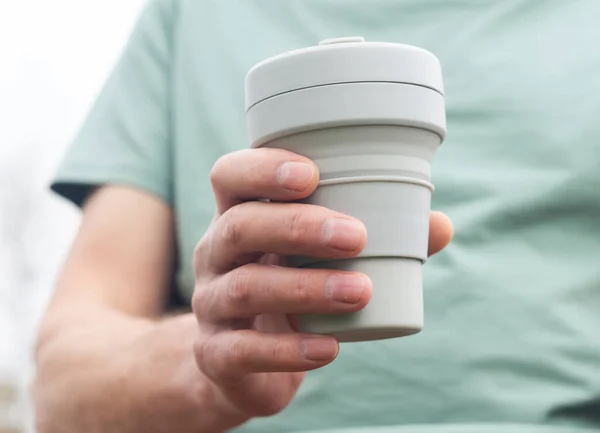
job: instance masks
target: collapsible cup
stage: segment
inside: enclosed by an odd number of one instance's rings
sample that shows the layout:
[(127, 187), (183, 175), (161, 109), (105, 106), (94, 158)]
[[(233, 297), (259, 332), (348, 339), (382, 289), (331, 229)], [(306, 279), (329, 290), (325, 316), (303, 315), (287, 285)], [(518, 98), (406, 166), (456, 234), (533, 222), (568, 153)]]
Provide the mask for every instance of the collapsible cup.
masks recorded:
[(434, 54), (416, 47), (391, 43), (370, 43), (361, 38), (344, 38), (324, 41), (317, 46), (285, 53), (263, 61), (250, 70), (246, 77), (246, 100), (247, 128), (252, 147), (283, 148), (312, 159), (320, 169), (320, 182), (316, 191), (303, 202), (323, 206), (359, 219), (366, 225), (368, 236), (366, 247), (357, 258), (330, 260), (307, 257), (290, 257), (292, 266), (357, 271), (367, 274), (373, 282), (373, 298), (364, 310), (356, 313), (337, 315), (304, 315), (300, 317), (302, 331), (336, 336), (342, 342), (375, 340), (405, 336), (419, 332), (423, 326), (422, 265), (427, 259), (430, 205), (432, 192), (431, 167), (433, 156), (446, 135), (446, 125), (441, 66)]

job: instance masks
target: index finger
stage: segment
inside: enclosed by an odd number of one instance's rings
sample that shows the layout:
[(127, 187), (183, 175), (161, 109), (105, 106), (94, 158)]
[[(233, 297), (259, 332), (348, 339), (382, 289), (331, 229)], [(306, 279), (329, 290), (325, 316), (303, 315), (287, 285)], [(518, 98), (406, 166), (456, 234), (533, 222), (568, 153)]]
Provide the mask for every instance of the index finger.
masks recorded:
[(306, 157), (281, 149), (260, 148), (242, 150), (225, 155), (214, 164), (210, 177), (214, 192), (219, 215), (236, 205), (249, 200), (266, 199), (276, 201), (294, 201), (308, 197), (317, 187), (319, 180), (319, 172), (316, 164)]

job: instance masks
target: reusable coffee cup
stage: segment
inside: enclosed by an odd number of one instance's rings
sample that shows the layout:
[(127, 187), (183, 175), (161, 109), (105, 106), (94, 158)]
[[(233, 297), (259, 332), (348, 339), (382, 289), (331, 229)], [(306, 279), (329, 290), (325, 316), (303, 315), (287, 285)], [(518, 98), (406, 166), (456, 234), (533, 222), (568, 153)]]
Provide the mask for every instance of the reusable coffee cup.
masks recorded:
[(392, 43), (370, 43), (359, 37), (324, 40), (319, 45), (278, 55), (255, 65), (246, 76), (246, 106), (247, 128), (252, 147), (281, 148), (308, 157), (316, 163), (320, 171), (320, 181), (315, 193), (301, 202), (323, 206), (359, 219), (367, 226), (368, 239), (364, 249), (357, 258), (334, 260), (305, 257), (289, 257), (291, 266), (356, 271), (367, 274), (373, 282), (372, 300), (361, 312), (332, 315), (301, 315), (301, 331), (335, 336), (342, 342), (366, 341), (400, 337), (418, 333), (423, 327), (422, 266), (427, 259), (430, 209), (432, 191), (431, 168), (434, 153), (445, 137), (446, 127), (443, 85), (440, 62), (431, 52), (412, 46)]

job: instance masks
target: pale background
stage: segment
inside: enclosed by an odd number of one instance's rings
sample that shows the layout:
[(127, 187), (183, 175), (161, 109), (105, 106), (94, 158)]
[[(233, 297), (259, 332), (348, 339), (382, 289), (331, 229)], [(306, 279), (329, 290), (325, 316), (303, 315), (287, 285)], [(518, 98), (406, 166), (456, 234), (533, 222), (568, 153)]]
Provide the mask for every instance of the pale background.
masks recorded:
[[(49, 296), (57, 270), (77, 227), (79, 215), (73, 207), (48, 192), (47, 185), (53, 171), (122, 50), (144, 0), (0, 0), (0, 432), (9, 431), (32, 432), (31, 407), (26, 391), (31, 375), (31, 346), (40, 315)], [(16, 390), (16, 398), (8, 397), (10, 388)]]

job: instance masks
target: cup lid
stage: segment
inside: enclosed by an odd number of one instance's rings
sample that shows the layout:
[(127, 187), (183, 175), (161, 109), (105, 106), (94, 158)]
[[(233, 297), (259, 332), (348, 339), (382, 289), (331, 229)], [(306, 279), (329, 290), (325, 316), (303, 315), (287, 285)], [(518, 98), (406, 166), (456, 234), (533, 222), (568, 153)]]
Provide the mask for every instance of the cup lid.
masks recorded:
[(361, 37), (346, 37), (325, 40), (315, 46), (292, 51), (269, 58), (255, 65), (246, 75), (246, 110), (264, 100), (284, 93), (313, 87), (337, 84), (363, 82), (380, 82), (410, 84), (429, 88), (443, 95), (444, 91), (443, 86), (441, 66), (437, 57), (427, 50), (410, 45), (382, 42), (367, 42)]

